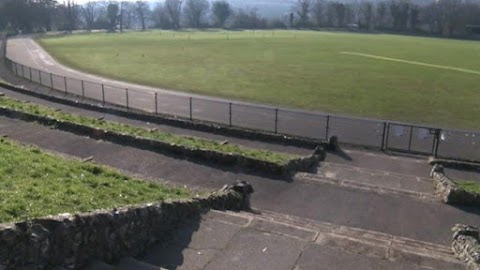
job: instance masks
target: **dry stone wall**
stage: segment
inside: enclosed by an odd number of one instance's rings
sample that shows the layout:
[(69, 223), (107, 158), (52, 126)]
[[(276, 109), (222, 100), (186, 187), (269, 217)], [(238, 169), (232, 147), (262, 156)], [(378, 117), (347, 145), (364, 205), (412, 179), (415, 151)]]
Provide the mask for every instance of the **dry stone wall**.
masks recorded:
[(248, 210), (250, 206), (249, 199), (253, 189), (249, 183), (239, 182), (234, 185), (225, 187), (207, 197), (190, 199), (182, 201), (162, 202), (128, 207), (110, 210), (103, 210), (82, 214), (62, 214), (57, 216), (36, 219), (10, 224), (0, 224), (0, 270), (30, 270), (51, 269), (57, 266), (62, 266), (68, 269), (79, 269), (87, 264), (92, 260), (99, 260), (111, 263), (125, 256), (138, 256), (151, 246), (167, 239), (171, 231), (184, 222), (199, 217), (202, 211), (210, 208), (220, 210)]
[(473, 206), (480, 206), (480, 194), (476, 193), (469, 192), (459, 187), (450, 179), (445, 175), (443, 166), (438, 164), (433, 166), (430, 175), (433, 179), (435, 187), (435, 191), (436, 195), (440, 197), (442, 201), (448, 204), (454, 205)]
[(452, 249), (456, 256), (460, 259), (467, 264), (467, 269), (472, 270), (480, 270), (480, 251), (479, 232), (479, 228), (460, 224), (458, 224), (451, 230), (454, 232), (453, 237)]

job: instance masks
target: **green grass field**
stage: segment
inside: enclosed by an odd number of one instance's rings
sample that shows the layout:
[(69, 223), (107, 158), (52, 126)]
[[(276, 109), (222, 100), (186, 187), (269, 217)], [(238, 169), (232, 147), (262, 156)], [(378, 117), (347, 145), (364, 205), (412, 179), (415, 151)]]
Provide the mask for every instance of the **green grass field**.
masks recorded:
[(0, 137), (0, 223), (22, 220), (56, 214), (86, 212), (99, 209), (112, 209), (116, 207), (140, 203), (157, 202), (169, 199), (182, 199), (192, 196), (187, 189), (175, 188), (160, 184), (151, 183), (132, 178), (107, 167), (82, 162), (78, 160), (71, 160), (44, 152), (34, 147), (23, 146)]
[(76, 35), (64, 37), (49, 37), (39, 41), (61, 63), (89, 72), (142, 84), (230, 98), (336, 113), (461, 128), (480, 129), (480, 60), (480, 42), (377, 34), (365, 34), (301, 31), (178, 32), (155, 31), (142, 33)]

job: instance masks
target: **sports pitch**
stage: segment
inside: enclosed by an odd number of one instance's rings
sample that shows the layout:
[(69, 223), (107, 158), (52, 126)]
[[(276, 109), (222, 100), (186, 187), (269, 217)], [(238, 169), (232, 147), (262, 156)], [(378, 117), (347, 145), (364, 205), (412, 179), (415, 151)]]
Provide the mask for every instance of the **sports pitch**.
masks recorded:
[(237, 31), (173, 32), (169, 31), (133, 32), (118, 34), (86, 34), (41, 39), (40, 44), (61, 63), (84, 71), (122, 80), (146, 85), (216, 96), (319, 111), (435, 125), (445, 127), (480, 129), (480, 42), (390, 35), (301, 31)]

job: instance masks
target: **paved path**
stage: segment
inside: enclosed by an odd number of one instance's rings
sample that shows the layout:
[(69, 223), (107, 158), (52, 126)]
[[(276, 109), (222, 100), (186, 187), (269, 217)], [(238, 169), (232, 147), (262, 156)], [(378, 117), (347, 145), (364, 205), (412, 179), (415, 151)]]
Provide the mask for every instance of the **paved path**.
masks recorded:
[(0, 122), (0, 134), (4, 134), (21, 142), (37, 145), (45, 149), (83, 158), (92, 156), (96, 162), (114, 167), (149, 178), (158, 179), (167, 179), (173, 183), (206, 188), (216, 188), (237, 180), (251, 181), (256, 190), (251, 202), (257, 208), (319, 221), (359, 228), (445, 245), (450, 243), (450, 229), (455, 223), (480, 224), (480, 211), (475, 209), (461, 209), (445, 205), (438, 202), (398, 195), (382, 194), (358, 189), (308, 181), (295, 181), (291, 182), (280, 179), (272, 179), (245, 174), (241, 171), (229, 170), (172, 158), (149, 151), (102, 142), (41, 126), (36, 124), (23, 122), (1, 117)]
[(192, 129), (176, 127), (145, 122), (111, 114), (93, 111), (76, 107), (57, 103), (17, 92), (0, 87), (0, 92), (4, 93), (7, 97), (42, 105), (57, 109), (63, 112), (76, 114), (96, 118), (102, 118), (108, 121), (112, 121), (145, 128), (156, 129), (159, 131), (188, 136), (203, 138), (222, 142), (227, 141), (232, 144), (240, 145), (245, 147), (269, 150), (273, 151), (282, 152), (299, 155), (310, 155), (313, 149), (304, 148), (257, 141), (230, 136), (213, 134)]

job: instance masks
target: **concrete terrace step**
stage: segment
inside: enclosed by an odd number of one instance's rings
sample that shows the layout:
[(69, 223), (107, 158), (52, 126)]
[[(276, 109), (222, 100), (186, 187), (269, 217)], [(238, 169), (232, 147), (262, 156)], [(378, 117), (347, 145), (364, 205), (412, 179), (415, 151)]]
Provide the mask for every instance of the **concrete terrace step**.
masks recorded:
[[(166, 270), (164, 268), (143, 262), (130, 257), (128, 257), (121, 259), (115, 266), (99, 261), (95, 261), (88, 265), (87, 267), (83, 268), (83, 270)], [(60, 270), (61, 268), (57, 269)]]
[(122, 259), (114, 268), (116, 270), (165, 270), (164, 268), (150, 264), (146, 263), (147, 262), (140, 261), (130, 257)]
[[(450, 269), (462, 269), (462, 264), (454, 255), (450, 247), (403, 237), (373, 231), (321, 222), (289, 215), (263, 210), (260, 215), (255, 215), (248, 213), (226, 213), (230, 215), (241, 216), (250, 219), (250, 226), (259, 230), (263, 230), (309, 241), (312, 241), (319, 245), (326, 245), (362, 255), (378, 257), (392, 261), (404, 260), (415, 263), (423, 267), (435, 269), (442, 268), (446, 265), (457, 266)], [(217, 211), (213, 214), (219, 214)]]
[(95, 261), (91, 263), (86, 267), (82, 270), (113, 270), (115, 269), (114, 266), (110, 265), (100, 261)]
[(315, 174), (303, 173), (299, 173), (295, 175), (295, 180), (300, 181), (305, 181), (336, 185), (342, 187), (355, 189), (378, 193), (379, 194), (385, 194), (392, 195), (405, 196), (420, 199), (431, 201), (439, 201), (439, 198), (433, 194), (433, 186), (431, 193), (418, 192), (410, 190), (395, 188), (388, 187), (388, 185), (374, 184), (364, 183), (357, 181), (346, 180), (331, 178), (323, 177), (319, 175)]
[(325, 161), (332, 163), (363, 168), (369, 168), (374, 170), (385, 171), (394, 173), (425, 177), (429, 177), (429, 171), (431, 167), (428, 163), (427, 158), (423, 156), (415, 156), (400, 154), (395, 154), (375, 151), (347, 149), (343, 149), (334, 153), (330, 152)]
[[(374, 266), (378, 269), (462, 269), (463, 265), (454, 256), (449, 247), (383, 233), (316, 221), (264, 210), (259, 214), (211, 211), (203, 216), (202, 222), (186, 230), (180, 229), (185, 234), (171, 244), (154, 249), (142, 259), (151, 264), (164, 266), (169, 269), (258, 269), (262, 265), (268, 264), (268, 269), (370, 269)], [(302, 267), (302, 262), (307, 265), (311, 260), (315, 261), (316, 256), (322, 256), (322, 260), (317, 261), (318, 265), (324, 264), (328, 268)], [(353, 268), (348, 264), (357, 260), (366, 261), (369, 267)], [(339, 256), (349, 262), (333, 262)]]
[(374, 191), (381, 193), (394, 193), (411, 196), (430, 199), (434, 198), (433, 194), (434, 190), (433, 181), (429, 178), (411, 175), (358, 167), (348, 165), (323, 162), (318, 168), (316, 173), (298, 173), (294, 179), (301, 180), (317, 181), (323, 183), (328, 183)]

